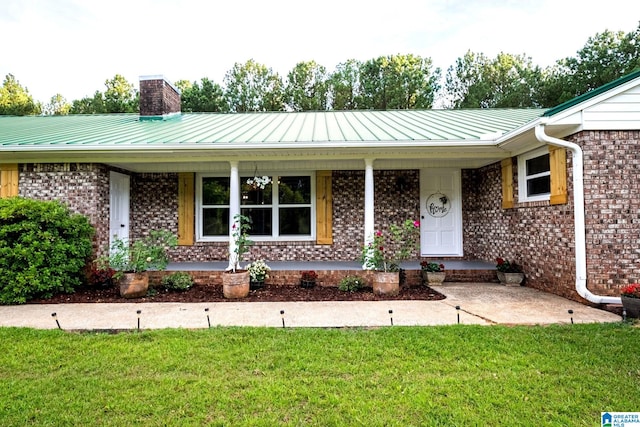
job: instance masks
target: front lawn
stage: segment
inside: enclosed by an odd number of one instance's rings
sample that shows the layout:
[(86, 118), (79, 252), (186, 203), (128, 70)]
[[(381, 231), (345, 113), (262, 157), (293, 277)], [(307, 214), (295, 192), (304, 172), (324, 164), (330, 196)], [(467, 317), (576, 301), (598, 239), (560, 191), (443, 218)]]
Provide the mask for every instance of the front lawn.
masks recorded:
[(0, 426), (39, 425), (182, 425), (318, 425), (408, 426), (437, 425), (467, 426), (480, 425), (599, 425), (600, 411), (640, 411), (640, 330), (627, 324), (593, 324), (540, 327), (463, 326), (427, 327), (389, 327), (377, 329), (313, 329), (217, 328), (206, 330), (164, 330), (122, 333), (114, 335), (102, 333), (75, 333), (12, 328), (0, 329)]

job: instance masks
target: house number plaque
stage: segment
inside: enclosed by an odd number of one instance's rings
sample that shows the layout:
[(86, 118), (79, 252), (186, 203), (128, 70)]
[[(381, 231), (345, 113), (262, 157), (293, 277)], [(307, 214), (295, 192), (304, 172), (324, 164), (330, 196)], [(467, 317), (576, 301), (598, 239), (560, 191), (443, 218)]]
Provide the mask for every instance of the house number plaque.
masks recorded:
[(439, 192), (430, 195), (427, 199), (426, 204), (426, 208), (427, 212), (431, 217), (440, 218), (445, 216), (449, 213), (451, 208), (451, 204), (449, 198), (444, 194)]

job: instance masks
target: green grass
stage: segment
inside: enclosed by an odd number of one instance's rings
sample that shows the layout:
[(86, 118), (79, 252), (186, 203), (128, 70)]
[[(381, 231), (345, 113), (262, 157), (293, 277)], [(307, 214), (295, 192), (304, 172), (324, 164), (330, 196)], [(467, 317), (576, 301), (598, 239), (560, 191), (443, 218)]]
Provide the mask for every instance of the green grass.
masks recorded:
[(0, 426), (43, 425), (148, 425), (250, 425), (254, 426), (299, 425), (336, 426), (519, 425), (598, 426), (601, 411), (640, 411), (640, 329), (624, 324), (537, 327), (463, 326), (362, 329), (295, 329), (219, 328), (204, 330), (165, 330), (122, 333), (116, 335), (8, 328), (0, 330)]

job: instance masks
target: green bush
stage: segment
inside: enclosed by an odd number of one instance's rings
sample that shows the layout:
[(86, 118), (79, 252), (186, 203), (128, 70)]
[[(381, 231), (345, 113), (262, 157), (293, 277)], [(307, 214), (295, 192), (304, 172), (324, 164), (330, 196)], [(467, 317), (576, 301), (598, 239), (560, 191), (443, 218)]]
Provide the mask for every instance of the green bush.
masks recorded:
[(347, 276), (340, 280), (338, 288), (342, 291), (351, 292), (355, 292), (359, 290), (359, 289), (363, 287), (364, 283), (363, 279), (357, 276)]
[(163, 276), (161, 282), (163, 286), (167, 289), (172, 290), (185, 291), (191, 288), (194, 283), (192, 277), (188, 273), (179, 271)]
[(28, 300), (38, 297), (49, 298), (55, 293), (64, 292), (69, 293), (82, 283), (84, 268), (92, 252), (92, 238), (94, 231), (87, 218), (83, 215), (71, 213), (68, 207), (57, 201), (39, 201), (17, 197), (0, 200), (0, 303), (5, 304), (24, 303)]

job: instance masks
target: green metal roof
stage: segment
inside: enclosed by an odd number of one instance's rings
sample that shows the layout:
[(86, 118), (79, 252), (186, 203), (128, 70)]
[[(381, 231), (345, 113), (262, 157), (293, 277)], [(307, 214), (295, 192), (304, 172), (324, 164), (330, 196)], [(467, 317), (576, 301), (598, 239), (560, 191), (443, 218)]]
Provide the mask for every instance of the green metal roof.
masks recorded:
[(583, 94), (546, 111), (543, 115), (543, 117), (550, 117), (601, 94), (621, 85), (640, 77), (640, 69), (631, 73), (621, 77), (611, 82)]
[(199, 146), (233, 144), (252, 144), (268, 143), (280, 145), (330, 142), (335, 143), (392, 143), (400, 141), (430, 142), (443, 141), (492, 141), (502, 135), (515, 130), (541, 116), (544, 110), (534, 109), (465, 109), (457, 110), (340, 111), (287, 113), (283, 112), (235, 114), (187, 113), (166, 120), (141, 121), (138, 115), (128, 114), (50, 116), (34, 116), (20, 117), (0, 116), (0, 150), (43, 149), (97, 147), (113, 149), (126, 146), (138, 146), (195, 145)]

